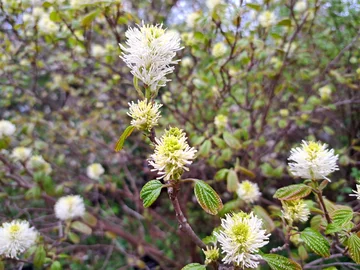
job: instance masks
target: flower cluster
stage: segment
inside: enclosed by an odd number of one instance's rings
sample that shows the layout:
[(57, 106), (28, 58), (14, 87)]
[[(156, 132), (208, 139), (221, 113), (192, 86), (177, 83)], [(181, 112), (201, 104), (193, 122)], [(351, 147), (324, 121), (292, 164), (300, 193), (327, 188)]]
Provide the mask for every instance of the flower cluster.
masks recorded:
[(3, 223), (0, 229), (0, 255), (11, 258), (18, 258), (19, 253), (22, 253), (35, 244), (36, 239), (38, 234), (36, 230), (30, 226), (30, 225), (27, 221), (15, 220), (8, 223)]
[(350, 194), (349, 196), (353, 196), (357, 197), (358, 200), (360, 200), (360, 184), (357, 184), (356, 186), (357, 190), (353, 190), (354, 194)]
[(61, 220), (69, 220), (78, 217), (82, 217), (85, 213), (85, 207), (83, 199), (78, 195), (68, 195), (70, 196), (61, 197), (56, 203), (54, 208), (56, 217)]
[(168, 130), (166, 130), (164, 135), (159, 139), (155, 138), (156, 144), (155, 149), (155, 153), (151, 155), (149, 162), (150, 165), (154, 167), (153, 171), (158, 171), (159, 176), (158, 179), (164, 178), (164, 180), (170, 180), (179, 179), (184, 171), (188, 171), (187, 165), (191, 164), (195, 156), (196, 150), (188, 145), (187, 138), (185, 134), (181, 129), (175, 128), (171, 128)]
[(262, 27), (267, 28), (271, 26), (276, 23), (276, 17), (274, 13), (270, 11), (263, 11), (259, 16), (259, 22)]
[(291, 150), (291, 154), (288, 160), (293, 162), (289, 163), (291, 173), (296, 176), (306, 179), (326, 179), (330, 181), (326, 176), (335, 171), (339, 169), (336, 163), (339, 155), (334, 155), (334, 149), (327, 150), (327, 145), (319, 142), (309, 142), (303, 141), (301, 148), (299, 147), (295, 148)]
[(23, 162), (27, 160), (31, 155), (32, 150), (30, 148), (22, 147), (15, 147), (12, 152), (12, 156), (15, 161), (19, 161)]
[(33, 155), (28, 161), (26, 165), (28, 169), (38, 172), (42, 172), (48, 175), (49, 174), (53, 171), (52, 170), (51, 165), (47, 162), (46, 162), (42, 156), (38, 155)]
[(131, 102), (133, 103), (129, 103), (129, 110), (128, 115), (133, 119), (130, 124), (140, 130), (150, 132), (153, 127), (157, 125), (159, 118), (161, 117), (159, 109), (162, 107), (162, 104), (148, 102), (146, 98), (145, 100), (139, 101), (137, 103)]
[(243, 268), (256, 268), (259, 264), (261, 257), (258, 253), (260, 248), (266, 245), (269, 241), (270, 234), (266, 234), (266, 231), (262, 229), (262, 220), (252, 213), (249, 214), (242, 212), (234, 214), (226, 214), (225, 218), (221, 220), (222, 231), (214, 233), (220, 243), (222, 249), (225, 256), (222, 261), (228, 264), (234, 264)]
[(165, 86), (167, 81), (170, 81), (165, 76), (173, 72), (174, 68), (171, 64), (176, 64), (179, 60), (173, 60), (177, 51), (181, 49), (179, 36), (175, 33), (167, 31), (162, 28), (162, 24), (153, 26), (154, 25), (145, 25), (144, 23), (135, 28), (130, 28), (126, 31), (125, 35), (127, 39), (126, 43), (127, 47), (119, 44), (123, 52), (121, 57), (130, 69), (132, 74), (146, 85), (153, 92), (157, 92), (160, 87)]
[(103, 175), (105, 171), (102, 165), (98, 163), (93, 163), (87, 167), (87, 176), (92, 179), (97, 180), (99, 179), (101, 175)]
[(293, 200), (282, 202), (283, 206), (283, 210), (282, 212), (285, 219), (291, 224), (294, 222), (305, 222), (309, 219), (310, 213), (309, 207), (307, 205), (302, 199), (297, 199), (299, 200)]
[(11, 136), (15, 133), (16, 129), (15, 125), (10, 122), (6, 120), (0, 120), (0, 139), (6, 136)]
[(247, 203), (253, 203), (259, 200), (261, 193), (260, 193), (258, 185), (247, 180), (245, 180), (238, 184), (237, 194), (239, 197), (241, 199)]

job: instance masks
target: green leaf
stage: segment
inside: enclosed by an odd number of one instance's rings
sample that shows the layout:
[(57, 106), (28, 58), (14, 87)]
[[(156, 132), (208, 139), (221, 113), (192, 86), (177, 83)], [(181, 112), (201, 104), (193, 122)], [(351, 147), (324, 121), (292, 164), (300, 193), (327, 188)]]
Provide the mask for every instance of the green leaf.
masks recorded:
[(276, 270), (301, 270), (302, 268), (298, 263), (285, 257), (275, 254), (263, 254), (262, 256), (264, 260), (268, 263), (271, 269)]
[(292, 24), (290, 19), (289, 18), (285, 18), (287, 19), (284, 19), (278, 22), (277, 25), (280, 26), (288, 26), (288, 27), (292, 25), (290, 24)]
[(120, 137), (116, 144), (115, 149), (116, 152), (120, 151), (122, 149), (124, 144), (127, 137), (129, 137), (135, 128), (134, 126), (128, 126)]
[(5, 266), (3, 262), (1, 260), (0, 262), (0, 270), (5, 270)]
[(205, 266), (198, 263), (193, 263), (189, 264), (182, 268), (182, 270), (206, 270), (206, 267)]
[(333, 224), (335, 223), (331, 223), (327, 225), (325, 232), (325, 234), (332, 234), (338, 232), (339, 232), (344, 228), (337, 226), (339, 225)]
[(229, 169), (223, 168), (216, 172), (215, 177), (214, 175), (214, 180), (219, 181), (224, 180), (226, 177), (229, 171)]
[(150, 181), (144, 185), (140, 193), (140, 197), (143, 201), (143, 204), (145, 208), (146, 208), (152, 205), (156, 200), (159, 196), (161, 192), (162, 187), (163, 187), (162, 183), (158, 180), (152, 180)]
[(50, 269), (51, 270), (62, 270), (62, 267), (59, 261), (54, 261), (51, 266)]
[(301, 238), (305, 243), (314, 253), (323, 257), (329, 257), (330, 255), (330, 245), (329, 243), (323, 235), (316, 231), (310, 228), (307, 228), (299, 234)]
[(274, 222), (267, 212), (263, 207), (256, 205), (253, 209), (254, 213), (263, 220), (263, 224), (265, 229), (266, 229), (268, 233), (272, 232), (276, 227)]
[(86, 212), (83, 216), (82, 218), (84, 222), (93, 227), (95, 227), (97, 223), (97, 218), (91, 214), (87, 212)]
[(218, 211), (222, 209), (223, 205), (221, 199), (214, 189), (203, 181), (197, 179), (194, 190), (196, 198), (201, 207), (208, 213), (212, 215), (217, 215)]
[(233, 135), (228, 132), (224, 132), (223, 137), (227, 145), (231, 148), (238, 150), (241, 148), (241, 145), (238, 139), (236, 139)]
[(49, 16), (50, 20), (54, 22), (61, 22), (61, 18), (58, 12), (56, 11), (52, 11)]
[(311, 187), (308, 186), (303, 184), (295, 184), (297, 185), (292, 185), (281, 188), (277, 190), (273, 197), (278, 199), (281, 200), (294, 200), (303, 198), (307, 196), (311, 193)]
[(232, 169), (228, 171), (227, 178), (227, 190), (230, 192), (235, 192), (238, 188), (239, 181), (238, 178), (237, 173)]
[(247, 3), (246, 6), (254, 10), (259, 11), (261, 10), (261, 6), (257, 4), (255, 4)]
[(201, 146), (199, 150), (199, 151), (198, 155), (203, 157), (207, 157), (209, 155), (211, 147), (211, 143), (210, 140), (205, 140), (203, 144)]
[(73, 244), (78, 244), (80, 241), (80, 237), (76, 234), (72, 232), (69, 232), (68, 236), (71, 242), (75, 243)]
[(360, 264), (360, 238), (358, 235), (354, 233), (353, 235), (352, 233), (348, 240), (348, 243), (349, 253), (352, 259), (358, 264)]
[(82, 234), (90, 235), (92, 233), (92, 229), (87, 225), (86, 224), (79, 221), (74, 221), (76, 222), (72, 222), (71, 227), (72, 228), (79, 232), (84, 233)]
[(82, 26), (88, 27), (89, 25), (90, 27), (91, 22), (100, 14), (100, 10), (96, 10), (94, 11), (89, 13), (82, 18), (81, 22)]
[(352, 220), (353, 216), (353, 211), (350, 209), (338, 209), (331, 213), (332, 223), (335, 225), (340, 227)]
[(45, 261), (46, 256), (46, 252), (43, 246), (42, 245), (38, 247), (37, 248), (35, 252), (33, 263), (34, 263), (35, 269), (42, 269)]

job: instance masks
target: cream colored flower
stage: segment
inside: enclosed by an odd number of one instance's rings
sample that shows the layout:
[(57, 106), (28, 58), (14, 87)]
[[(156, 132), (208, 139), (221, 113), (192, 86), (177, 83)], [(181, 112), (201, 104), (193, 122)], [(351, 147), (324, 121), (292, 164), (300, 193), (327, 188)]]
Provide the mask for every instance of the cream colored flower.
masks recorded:
[(206, 250), (204, 249), (202, 249), (205, 255), (205, 264), (207, 265), (213, 262), (217, 261), (217, 260), (219, 257), (220, 253), (218, 248), (213, 246), (206, 246)]
[(49, 18), (49, 14), (45, 14), (47, 13), (43, 14), (38, 22), (38, 30), (44, 34), (53, 34), (59, 32), (60, 29), (58, 25)]
[(330, 181), (326, 176), (338, 169), (337, 163), (338, 155), (334, 155), (334, 149), (327, 150), (327, 145), (319, 142), (309, 142), (303, 141), (301, 147), (294, 148), (291, 150), (291, 154), (288, 160), (293, 162), (289, 163), (290, 170), (293, 175), (306, 179), (326, 179)]
[(32, 150), (30, 148), (22, 147), (15, 147), (12, 152), (12, 156), (14, 159), (14, 160), (23, 162), (27, 160), (31, 155)]
[(77, 217), (82, 217), (85, 213), (85, 207), (83, 199), (78, 195), (68, 195), (70, 196), (61, 197), (56, 203), (54, 208), (56, 217), (61, 220), (68, 220), (73, 219)]
[(186, 21), (188, 27), (190, 28), (194, 28), (197, 22), (201, 16), (199, 12), (195, 12), (191, 13), (187, 16)]
[(331, 89), (330, 85), (326, 85), (320, 88), (319, 89), (319, 93), (321, 97), (321, 99), (326, 100), (330, 98), (332, 90)]
[(259, 22), (262, 27), (267, 28), (275, 24), (276, 22), (276, 17), (274, 13), (270, 11), (263, 11), (259, 16)]
[(219, 43), (216, 43), (212, 49), (212, 55), (217, 58), (222, 56), (226, 54), (227, 50), (227, 49), (226, 45), (222, 42), (217, 42)]
[(94, 57), (98, 58), (99, 57), (104, 57), (102, 56), (106, 55), (106, 49), (102, 46), (98, 44), (93, 44), (95, 45), (92, 45), (91, 49), (91, 53)]
[(302, 13), (307, 9), (307, 5), (306, 1), (300, 0), (302, 1), (297, 1), (295, 5), (294, 6), (294, 10), (295, 12)]
[(87, 167), (87, 176), (92, 179), (97, 180), (99, 180), (100, 176), (104, 174), (105, 171), (102, 165), (98, 163), (93, 163)]
[(222, 0), (208, 0), (206, 1), (206, 5), (210, 11), (211, 10), (212, 10), (220, 4), (222, 3)]
[(16, 129), (16, 126), (9, 121), (5, 120), (0, 120), (0, 139), (6, 136), (11, 136), (15, 133)]
[(228, 124), (228, 117), (224, 115), (220, 114), (216, 116), (214, 120), (214, 123), (217, 128), (217, 129), (221, 130), (225, 129)]
[(310, 213), (309, 207), (307, 205), (302, 199), (297, 199), (299, 200), (283, 201), (282, 200), (283, 208), (284, 209), (282, 212), (285, 219), (291, 224), (294, 222), (298, 222), (298, 221), (303, 223), (307, 221), (309, 219)]
[(23, 253), (29, 248), (35, 244), (38, 234), (34, 228), (30, 228), (30, 224), (27, 221), (15, 220), (8, 223), (3, 223), (0, 229), (0, 255), (10, 258), (17, 259), (19, 254)]
[(353, 196), (357, 197), (358, 200), (360, 200), (360, 184), (357, 184), (356, 186), (357, 190), (353, 190), (354, 194), (350, 194), (349, 196)]
[(40, 171), (46, 174), (50, 174), (52, 171), (51, 165), (43, 159), (43, 157), (39, 155), (33, 155), (28, 161), (26, 165), (28, 169), (32, 170), (33, 171)]
[(261, 193), (260, 193), (258, 185), (247, 180), (245, 180), (238, 184), (237, 194), (239, 198), (246, 202), (247, 203), (253, 203), (259, 200)]
[(161, 116), (161, 115), (159, 110), (162, 106), (163, 105), (155, 102), (148, 102), (147, 99), (140, 101), (136, 102), (138, 103), (131, 102), (133, 103), (129, 103), (130, 109), (129, 107), (129, 112), (127, 114), (133, 119), (130, 124), (140, 130), (150, 132), (152, 128), (158, 124), (158, 121)]
[(222, 231), (214, 233), (220, 243), (222, 250), (225, 255), (222, 261), (227, 264), (234, 264), (243, 268), (255, 268), (259, 266), (259, 261), (262, 257), (258, 254), (260, 248), (266, 245), (269, 241), (270, 234), (266, 234), (266, 230), (262, 229), (263, 224), (261, 219), (256, 216), (252, 213), (249, 214), (241, 212), (236, 214), (226, 214), (224, 219), (221, 219), (221, 223)]
[(164, 180), (172, 180), (180, 178), (184, 171), (188, 171), (188, 168), (186, 166), (190, 165), (195, 156), (196, 150), (188, 145), (187, 138), (185, 134), (181, 129), (175, 128), (171, 128), (168, 130), (166, 130), (164, 135), (159, 139), (155, 138), (156, 143), (155, 148), (155, 153), (151, 156), (149, 160), (149, 164), (155, 168), (151, 171), (158, 171), (159, 176), (158, 179), (164, 178)]

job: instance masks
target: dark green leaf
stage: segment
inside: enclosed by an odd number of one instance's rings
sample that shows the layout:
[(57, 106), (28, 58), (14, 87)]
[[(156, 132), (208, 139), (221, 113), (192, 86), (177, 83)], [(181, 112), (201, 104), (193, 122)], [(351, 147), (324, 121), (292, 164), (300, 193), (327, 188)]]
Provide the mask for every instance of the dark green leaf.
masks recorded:
[(100, 14), (100, 10), (96, 10), (92, 12), (91, 12), (84, 16), (82, 20), (81, 19), (81, 24), (86, 27), (90, 26), (91, 22)]
[(62, 270), (62, 267), (59, 261), (54, 261), (51, 266), (50, 269), (51, 270)]
[(203, 181), (197, 179), (194, 190), (196, 198), (200, 205), (206, 212), (210, 214), (215, 215), (219, 212), (218, 211), (222, 209), (223, 205), (221, 199), (214, 189)]
[(241, 145), (238, 139), (236, 139), (233, 135), (228, 132), (224, 132), (223, 137), (227, 145), (231, 148), (238, 150), (241, 148)]
[(143, 204), (145, 208), (146, 208), (152, 205), (156, 200), (159, 196), (161, 192), (162, 187), (163, 187), (162, 183), (158, 180), (152, 180), (150, 181), (144, 185), (140, 193), (140, 197), (143, 201)]
[(44, 248), (42, 245), (38, 247), (37, 248), (35, 252), (34, 259), (34, 265), (36, 269), (43, 269), (43, 265), (45, 261), (46, 255), (46, 253)]
[(291, 26), (291, 20), (287, 18), (285, 19), (284, 19), (278, 22), (277, 25), (282, 26)]

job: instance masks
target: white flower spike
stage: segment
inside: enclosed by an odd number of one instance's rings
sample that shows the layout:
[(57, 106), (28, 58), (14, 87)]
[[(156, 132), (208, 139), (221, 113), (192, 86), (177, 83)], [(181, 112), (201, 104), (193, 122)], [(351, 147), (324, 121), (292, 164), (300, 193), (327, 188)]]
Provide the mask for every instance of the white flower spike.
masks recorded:
[(137, 103), (131, 102), (133, 103), (129, 103), (129, 112), (127, 113), (133, 120), (131, 121), (131, 125), (137, 128), (137, 129), (145, 131), (150, 132), (153, 127), (157, 125), (159, 119), (161, 116), (159, 110), (162, 106), (163, 105), (155, 102), (153, 103), (149, 102), (149, 104), (146, 98), (145, 100), (139, 101)]
[(35, 244), (38, 234), (34, 228), (30, 228), (30, 224), (27, 221), (15, 220), (8, 223), (3, 223), (0, 229), (0, 255), (10, 258), (17, 259), (18, 255), (22, 253)]
[(327, 177), (329, 174), (339, 169), (337, 165), (338, 155), (334, 155), (334, 149), (327, 150), (327, 144), (322, 144), (319, 142), (309, 142), (303, 141), (301, 147), (294, 148), (291, 150), (291, 154), (288, 160), (293, 162), (289, 163), (291, 173), (295, 176), (300, 177), (306, 179), (325, 179), (331, 181)]
[(85, 213), (85, 207), (83, 199), (78, 195), (68, 195), (70, 196), (61, 197), (56, 203), (54, 208), (56, 217), (61, 220), (65, 220), (64, 221), (73, 219), (77, 217), (82, 217)]
[(227, 264), (234, 264), (243, 268), (255, 268), (259, 265), (259, 261), (262, 257), (258, 253), (260, 248), (266, 245), (269, 241), (270, 234), (266, 234), (266, 231), (262, 229), (262, 220), (252, 213), (249, 214), (242, 212), (234, 214), (226, 214), (225, 218), (221, 220), (221, 224), (222, 230), (218, 233), (214, 233), (220, 243), (222, 250), (225, 256), (222, 261)]
[(155, 153), (151, 156), (149, 160), (149, 164), (155, 168), (151, 171), (158, 171), (159, 176), (158, 179), (171, 180), (179, 179), (184, 171), (188, 171), (189, 170), (186, 166), (191, 164), (197, 150), (189, 146), (187, 142), (187, 138), (185, 134), (181, 129), (175, 128), (171, 128), (168, 130), (166, 130), (164, 135), (159, 139), (155, 138), (156, 144), (155, 149)]
[(0, 120), (0, 139), (6, 136), (11, 136), (15, 133), (16, 129), (16, 126), (9, 121), (5, 120)]
[(153, 92), (157, 92), (159, 88), (165, 86), (167, 81), (171, 81), (165, 77), (174, 71), (174, 65), (180, 60), (173, 60), (177, 51), (181, 50), (179, 36), (175, 33), (162, 28), (162, 24), (158, 25), (145, 25), (144, 23), (134, 28), (130, 28), (126, 31), (125, 35), (127, 39), (126, 42), (127, 47), (119, 44), (121, 49), (124, 53), (120, 56), (131, 70), (131, 73), (145, 84)]
[(310, 213), (309, 207), (307, 205), (302, 199), (297, 200), (287, 201), (283, 202), (283, 208), (284, 210), (282, 212), (285, 219), (291, 224), (294, 222), (300, 222), (304, 223), (305, 222), (309, 219)]
[(19, 161), (23, 162), (27, 160), (31, 155), (32, 150), (30, 148), (22, 147), (17, 147), (15, 148), (14, 148), (11, 155), (15, 161)]
[(97, 163), (93, 163), (87, 167), (87, 176), (92, 179), (97, 180), (99, 180), (100, 176), (104, 174), (105, 170), (101, 164)]
[(360, 184), (357, 184), (356, 186), (357, 190), (353, 190), (354, 194), (350, 194), (349, 196), (353, 196), (357, 197), (357, 200), (360, 200)]
[(259, 200), (261, 193), (260, 193), (258, 185), (247, 180), (245, 180), (238, 184), (237, 195), (238, 193), (239, 198), (246, 202), (247, 203), (253, 203)]

